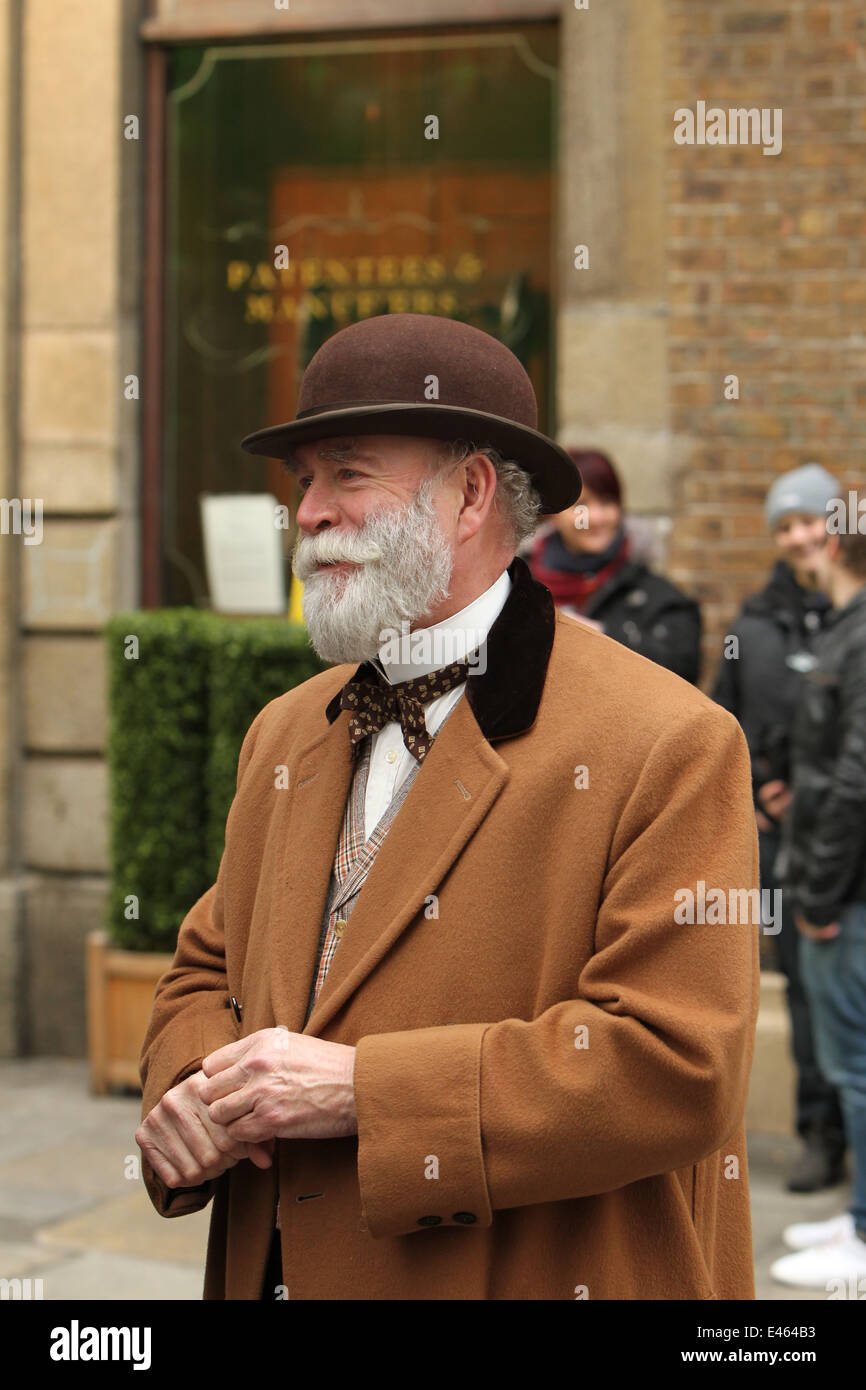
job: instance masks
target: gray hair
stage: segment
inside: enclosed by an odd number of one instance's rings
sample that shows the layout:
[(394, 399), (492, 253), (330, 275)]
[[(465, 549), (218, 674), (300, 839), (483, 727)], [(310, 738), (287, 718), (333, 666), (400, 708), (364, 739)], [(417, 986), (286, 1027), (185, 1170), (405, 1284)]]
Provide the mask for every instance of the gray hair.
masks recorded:
[(515, 551), (536, 531), (542, 511), (542, 501), (529, 473), (517, 462), (506, 458), (492, 446), (461, 439), (441, 443), (432, 462), (432, 473), (447, 472), (473, 454), (480, 453), (489, 459), (496, 471), (496, 484), (493, 506)]

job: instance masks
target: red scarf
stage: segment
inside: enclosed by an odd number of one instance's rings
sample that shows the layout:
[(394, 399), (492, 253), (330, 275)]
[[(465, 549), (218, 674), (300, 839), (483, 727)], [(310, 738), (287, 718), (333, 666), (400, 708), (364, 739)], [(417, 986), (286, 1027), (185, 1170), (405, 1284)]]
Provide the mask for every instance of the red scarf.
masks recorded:
[(571, 605), (577, 612), (582, 613), (589, 598), (609, 580), (629, 557), (630, 545), (628, 536), (624, 536), (621, 546), (613, 559), (595, 572), (568, 571), (548, 568), (544, 563), (543, 554), (549, 535), (542, 535), (537, 539), (530, 554), (529, 563), (533, 576), (550, 590), (556, 606)]

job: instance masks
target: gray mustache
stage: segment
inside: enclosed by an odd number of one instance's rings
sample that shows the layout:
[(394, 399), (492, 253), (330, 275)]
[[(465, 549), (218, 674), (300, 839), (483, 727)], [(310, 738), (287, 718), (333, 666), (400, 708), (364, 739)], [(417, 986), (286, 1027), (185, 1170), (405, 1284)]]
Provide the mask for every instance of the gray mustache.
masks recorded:
[(381, 559), (381, 547), (373, 541), (360, 541), (348, 544), (345, 537), (336, 537), (332, 539), (327, 535), (300, 543), (296, 550), (293, 562), (293, 572), (303, 581), (316, 571), (319, 564), (333, 564), (343, 561), (351, 563), (364, 564)]

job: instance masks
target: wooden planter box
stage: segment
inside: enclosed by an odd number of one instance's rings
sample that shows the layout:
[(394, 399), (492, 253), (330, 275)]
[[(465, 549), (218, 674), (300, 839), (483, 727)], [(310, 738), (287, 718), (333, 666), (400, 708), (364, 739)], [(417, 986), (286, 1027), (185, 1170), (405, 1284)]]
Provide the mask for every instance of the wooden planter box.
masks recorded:
[(112, 1087), (130, 1087), (140, 1090), (139, 1057), (150, 1016), (157, 982), (172, 965), (173, 954), (133, 952), (112, 946), (104, 932), (95, 931), (88, 934), (86, 948), (88, 1047), (92, 1092), (105, 1095)]

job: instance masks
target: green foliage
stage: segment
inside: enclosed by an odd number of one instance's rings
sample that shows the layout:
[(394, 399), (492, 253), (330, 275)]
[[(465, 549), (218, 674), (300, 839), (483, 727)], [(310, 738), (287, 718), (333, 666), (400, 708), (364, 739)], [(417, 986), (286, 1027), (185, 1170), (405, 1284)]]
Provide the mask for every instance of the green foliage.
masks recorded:
[[(110, 786), (110, 889), (106, 929), (115, 945), (141, 951), (173, 951), (182, 918), (215, 880), (224, 843), (225, 822), (235, 789), (238, 756), (247, 729), (264, 704), (325, 668), (311, 648), (304, 625), (277, 619), (238, 620), (188, 608), (117, 613), (106, 624), (110, 719), (107, 752)], [(129, 897), (137, 898), (138, 918), (130, 914)], [(138, 640), (138, 657), (129, 656), (133, 636)]]
[(224, 844), (226, 818), (235, 792), (238, 757), (244, 736), (259, 710), (272, 700), (326, 668), (311, 648), (304, 624), (264, 619), (213, 621), (209, 688), (210, 694), (209, 748), (206, 778), (209, 804), (206, 837), (206, 856), (208, 885), (215, 880)]

